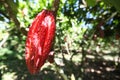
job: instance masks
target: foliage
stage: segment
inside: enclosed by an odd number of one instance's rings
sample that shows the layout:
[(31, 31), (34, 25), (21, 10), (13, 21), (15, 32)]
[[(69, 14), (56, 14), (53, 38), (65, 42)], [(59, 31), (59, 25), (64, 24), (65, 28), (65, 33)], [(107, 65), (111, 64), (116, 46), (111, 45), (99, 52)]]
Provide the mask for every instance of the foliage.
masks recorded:
[(26, 36), (29, 26), (32, 22), (36, 15), (43, 9), (51, 9), (53, 4), (53, 0), (1, 0), (0, 5), (0, 78), (4, 80), (33, 80), (37, 79), (42, 80), (82, 80), (80, 79), (86, 80), (90, 79), (91, 80), (113, 80), (120, 79), (120, 74), (119, 76), (120, 71), (119, 66), (120, 68), (120, 49), (119, 51), (120, 45), (119, 47), (120, 41), (120, 9), (119, 0), (60, 0), (59, 8), (57, 13), (56, 22), (57, 20), (56, 27), (56, 36), (54, 44), (55, 60), (54, 64), (49, 64), (47, 61), (46, 63), (41, 70), (37, 75), (30, 75), (27, 70), (24, 58), (25, 46)]

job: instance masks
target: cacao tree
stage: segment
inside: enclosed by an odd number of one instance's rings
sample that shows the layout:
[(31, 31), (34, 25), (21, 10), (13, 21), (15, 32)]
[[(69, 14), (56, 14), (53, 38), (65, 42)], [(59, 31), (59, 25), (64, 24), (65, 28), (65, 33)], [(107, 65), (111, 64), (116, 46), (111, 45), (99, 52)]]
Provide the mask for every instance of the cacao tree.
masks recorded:
[[(33, 80), (37, 79), (42, 80), (89, 80), (87, 79), (94, 80), (119, 80), (120, 78), (119, 74), (120, 58), (120, 52), (119, 48), (120, 48), (119, 44), (120, 36), (120, 13), (119, 0), (59, 0), (44, 0), (0, 0), (0, 76), (1, 80), (8, 80), (8, 76), (12, 80)], [(31, 75), (30, 73), (35, 74)], [(59, 9), (58, 7), (59, 4)], [(53, 45), (54, 42), (54, 47)]]

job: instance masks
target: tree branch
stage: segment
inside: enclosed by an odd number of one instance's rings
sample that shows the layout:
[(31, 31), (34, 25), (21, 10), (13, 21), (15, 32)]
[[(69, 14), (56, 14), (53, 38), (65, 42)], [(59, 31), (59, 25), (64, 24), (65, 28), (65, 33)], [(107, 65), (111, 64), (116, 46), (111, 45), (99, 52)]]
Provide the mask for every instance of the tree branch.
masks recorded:
[(57, 11), (59, 7), (60, 0), (54, 0), (53, 2), (53, 6), (52, 11), (54, 11), (54, 15), (56, 16)]
[(8, 13), (9, 16), (6, 15), (2, 12), (1, 12), (4, 16), (8, 18), (14, 22), (17, 28), (15, 28), (23, 34), (26, 35), (27, 34), (27, 30), (26, 32), (25, 28), (21, 28), (20, 25), (20, 23), (16, 17), (16, 14), (12, 7), (10, 5), (9, 1), (5, 0), (2, 1), (3, 5)]
[(16, 17), (16, 15), (11, 7), (7, 1), (5, 1), (7, 0), (3, 1), (3, 4), (5, 8), (8, 13), (11, 20), (15, 22), (15, 24), (18, 28), (19, 30), (20, 28), (20, 23)]
[(11, 19), (9, 17), (4, 11), (0, 10), (0, 13), (5, 17), (8, 19)]

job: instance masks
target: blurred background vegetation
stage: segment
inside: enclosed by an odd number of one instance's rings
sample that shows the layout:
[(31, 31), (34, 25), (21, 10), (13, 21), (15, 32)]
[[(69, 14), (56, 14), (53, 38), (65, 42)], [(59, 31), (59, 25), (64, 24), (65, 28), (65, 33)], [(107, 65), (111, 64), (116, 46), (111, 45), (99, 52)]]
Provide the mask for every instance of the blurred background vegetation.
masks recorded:
[(39, 73), (35, 75), (30, 75), (26, 67), (24, 56), (25, 51), (25, 47), (26, 35), (30, 25), (37, 14), (43, 9), (51, 9), (51, 8), (53, 4), (53, 0), (0, 0), (0, 80), (120, 80), (120, 24), (120, 0), (60, 0), (59, 9), (57, 13), (56, 33), (54, 49), (55, 55), (53, 64), (50, 64), (47, 60), (46, 62)]

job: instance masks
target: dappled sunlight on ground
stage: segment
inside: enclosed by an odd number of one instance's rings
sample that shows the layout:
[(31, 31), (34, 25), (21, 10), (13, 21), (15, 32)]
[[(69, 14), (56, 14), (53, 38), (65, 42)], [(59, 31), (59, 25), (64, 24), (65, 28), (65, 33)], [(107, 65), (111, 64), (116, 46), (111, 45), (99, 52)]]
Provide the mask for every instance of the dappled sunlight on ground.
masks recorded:
[[(63, 80), (68, 79), (73, 80), (71, 79), (79, 80), (77, 79), (88, 80), (119, 80), (120, 78), (120, 64), (118, 60), (118, 53), (107, 53), (113, 55), (108, 57), (109, 56), (106, 56), (107, 54), (100, 53), (100, 55), (96, 55), (96, 53), (95, 52), (91, 53), (87, 53), (86, 51), (86, 57), (84, 61), (84, 63), (82, 63), (82, 54), (80, 53), (75, 54), (74, 56), (70, 55), (71, 54), (66, 54), (62, 55), (62, 53), (58, 54), (55, 55), (55, 62), (52, 64), (51, 64), (48, 62), (47, 61), (43, 67), (42, 67), (40, 72), (38, 74), (34, 75), (30, 75), (26, 67), (25, 61), (23, 60), (7, 60), (3, 65), (1, 68), (2, 78), (4, 80), (8, 80), (9, 77), (9, 80), (49, 80)], [(114, 57), (112, 56), (115, 55)], [(64, 55), (64, 59), (63, 57)], [(72, 56), (72, 58), (70, 57)]]

